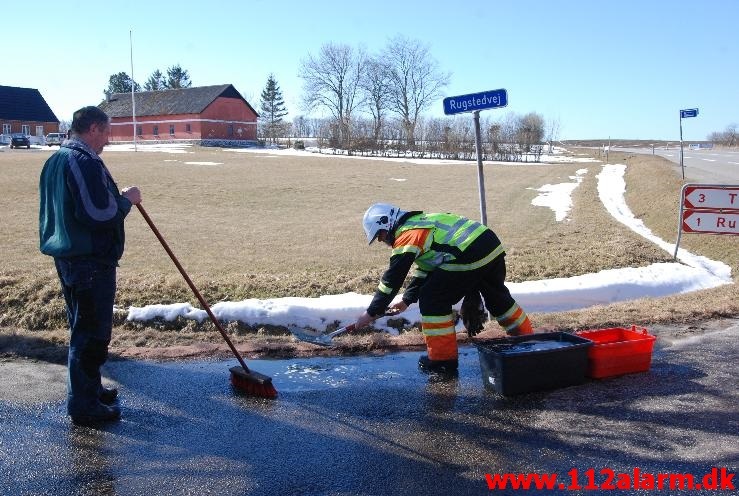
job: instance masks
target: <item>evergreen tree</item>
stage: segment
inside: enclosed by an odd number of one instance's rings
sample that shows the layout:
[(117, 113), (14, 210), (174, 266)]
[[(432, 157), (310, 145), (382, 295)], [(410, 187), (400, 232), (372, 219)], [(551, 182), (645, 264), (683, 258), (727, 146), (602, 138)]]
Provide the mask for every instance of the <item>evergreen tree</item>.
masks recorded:
[(165, 89), (166, 80), (160, 70), (157, 69), (153, 72), (144, 85), (144, 89), (147, 91), (156, 91), (160, 90)]
[(182, 69), (180, 65), (178, 64), (167, 69), (167, 76), (165, 84), (165, 88), (168, 89), (189, 88), (192, 84), (187, 70)]
[(133, 83), (134, 92), (138, 92), (142, 90), (139, 84), (132, 80), (128, 74), (124, 72), (120, 72), (110, 76), (108, 88), (103, 92), (110, 93), (131, 93), (131, 86)]
[(263, 122), (264, 134), (274, 144), (283, 126), (282, 121), (284, 116), (288, 114), (280, 88), (273, 74), (270, 74), (264, 90), (261, 94), (261, 101), (260, 110), (261, 114), (260, 119)]

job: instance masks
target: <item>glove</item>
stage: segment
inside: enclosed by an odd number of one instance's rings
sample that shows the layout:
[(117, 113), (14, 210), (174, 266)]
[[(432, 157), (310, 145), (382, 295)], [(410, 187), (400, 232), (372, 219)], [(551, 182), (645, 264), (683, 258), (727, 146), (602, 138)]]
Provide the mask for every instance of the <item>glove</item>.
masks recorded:
[(472, 337), (484, 329), (484, 322), (488, 321), (487, 314), (479, 291), (472, 291), (464, 297), (460, 310), (462, 320), (469, 337)]

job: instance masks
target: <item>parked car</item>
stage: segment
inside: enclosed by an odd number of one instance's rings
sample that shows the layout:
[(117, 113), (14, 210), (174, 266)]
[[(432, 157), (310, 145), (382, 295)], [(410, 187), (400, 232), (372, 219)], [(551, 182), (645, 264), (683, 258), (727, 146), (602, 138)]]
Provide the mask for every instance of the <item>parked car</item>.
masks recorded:
[(12, 134), (10, 144), (10, 148), (19, 148), (23, 146), (30, 150), (30, 141), (29, 137), (23, 134)]
[(60, 145), (66, 138), (66, 133), (50, 133), (46, 136), (45, 141), (47, 146)]

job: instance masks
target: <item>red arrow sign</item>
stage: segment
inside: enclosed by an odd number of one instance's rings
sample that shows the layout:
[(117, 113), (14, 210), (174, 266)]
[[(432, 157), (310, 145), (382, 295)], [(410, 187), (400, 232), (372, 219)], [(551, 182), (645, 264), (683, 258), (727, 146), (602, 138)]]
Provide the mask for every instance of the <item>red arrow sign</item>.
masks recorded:
[(739, 211), (727, 213), (723, 213), (712, 211), (687, 210), (683, 212), (683, 231), (688, 232), (710, 233), (717, 234), (728, 234), (739, 235)]
[(730, 209), (739, 210), (739, 186), (687, 186), (684, 191), (684, 208), (693, 209)]

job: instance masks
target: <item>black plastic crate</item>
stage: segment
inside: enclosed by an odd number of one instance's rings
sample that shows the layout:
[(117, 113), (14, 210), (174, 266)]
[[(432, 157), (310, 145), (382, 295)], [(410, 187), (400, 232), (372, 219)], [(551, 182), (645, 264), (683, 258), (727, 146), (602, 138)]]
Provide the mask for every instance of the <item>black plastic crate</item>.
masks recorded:
[(511, 396), (536, 391), (560, 388), (585, 383), (588, 364), (588, 348), (593, 345), (592, 341), (575, 335), (563, 332), (552, 332), (496, 339), (476, 344), (478, 352), (484, 386), (502, 395)]

